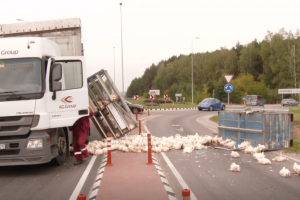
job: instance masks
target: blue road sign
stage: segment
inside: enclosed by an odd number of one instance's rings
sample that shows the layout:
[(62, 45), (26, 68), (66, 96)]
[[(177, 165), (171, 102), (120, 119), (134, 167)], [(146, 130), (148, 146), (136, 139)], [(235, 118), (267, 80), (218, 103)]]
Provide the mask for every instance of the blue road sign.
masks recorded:
[(224, 91), (227, 93), (231, 93), (232, 92), (234, 88), (233, 89), (233, 85), (229, 84), (226, 84), (224, 87)]
[(244, 95), (243, 100), (244, 101), (246, 101), (246, 97)]

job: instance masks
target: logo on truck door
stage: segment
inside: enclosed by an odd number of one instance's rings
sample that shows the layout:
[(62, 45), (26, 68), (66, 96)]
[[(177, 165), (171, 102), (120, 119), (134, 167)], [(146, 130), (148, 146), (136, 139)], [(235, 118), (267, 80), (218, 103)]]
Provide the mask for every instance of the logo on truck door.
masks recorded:
[(64, 97), (60, 100), (64, 103), (71, 103), (73, 101), (73, 97), (71, 96), (66, 96), (68, 97)]
[(71, 96), (66, 96), (68, 97), (64, 97), (60, 100), (66, 105), (59, 105), (59, 109), (76, 108), (76, 104), (70, 105), (73, 101), (73, 97)]
[(7, 51), (3, 50), (1, 51), (1, 55), (12, 55), (13, 54), (14, 55), (18, 54), (18, 50)]

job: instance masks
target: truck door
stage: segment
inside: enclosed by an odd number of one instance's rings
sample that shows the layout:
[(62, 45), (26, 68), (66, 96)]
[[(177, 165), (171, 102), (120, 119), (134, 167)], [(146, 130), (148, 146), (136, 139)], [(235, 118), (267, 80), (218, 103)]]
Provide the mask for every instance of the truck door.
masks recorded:
[[(89, 108), (88, 96), (86, 68), (84, 57), (80, 56), (73, 56), (71, 57), (53, 57), (48, 60), (46, 78), (46, 92), (45, 90), (47, 113), (49, 114), (50, 122), (50, 128), (62, 127), (71, 126), (75, 123), (77, 119), (88, 115), (88, 106)], [(54, 63), (61, 66), (61, 79), (57, 80), (61, 87), (58, 91), (53, 92), (52, 80), (53, 68)]]

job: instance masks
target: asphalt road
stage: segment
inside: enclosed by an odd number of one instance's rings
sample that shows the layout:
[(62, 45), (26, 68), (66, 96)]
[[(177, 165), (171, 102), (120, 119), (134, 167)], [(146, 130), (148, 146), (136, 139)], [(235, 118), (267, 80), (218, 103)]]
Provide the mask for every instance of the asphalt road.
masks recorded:
[[(230, 158), (231, 151), (221, 150), (211, 147), (206, 150), (198, 150), (190, 154), (184, 153), (180, 150), (171, 151), (164, 153), (168, 158), (196, 198), (200, 200), (226, 199), (276, 199), (280, 200), (285, 199), (300, 199), (300, 194), (299, 185), (300, 181), (300, 177), (293, 174), (293, 165), (295, 161), (291, 160), (276, 163), (271, 161), (272, 165), (261, 165), (256, 162), (252, 155), (247, 154), (240, 152), (241, 158)], [(199, 123), (201, 117), (213, 113), (208, 111), (187, 110), (185, 111), (153, 111), (151, 114), (153, 118), (147, 121), (146, 125), (148, 129), (153, 135), (161, 137), (178, 134), (187, 135), (198, 133), (200, 135), (214, 135), (213, 131)], [(182, 180), (179, 182), (171, 168), (160, 153), (156, 153), (155, 155), (159, 161), (177, 197), (181, 197), (182, 185)], [(278, 174), (284, 165), (288, 169), (292, 172), (291, 178), (283, 178)], [(228, 169), (233, 161), (241, 167), (241, 172), (232, 172)], [(270, 160), (277, 155), (273, 152), (266, 152), (265, 154)]]
[[(64, 165), (58, 166), (47, 164), (24, 166), (12, 166), (0, 167), (0, 200), (42, 200), (68, 200), (71, 196), (85, 171), (89, 163), (90, 162), (85, 162), (84, 164), (76, 166), (73, 165), (74, 161), (74, 157), (72, 154), (67, 160)], [(80, 193), (84, 194), (88, 194), (94, 182), (98, 168), (101, 162), (102, 156), (98, 156), (95, 161), (91, 170), (87, 177), (83, 187), (81, 189)], [(92, 125), (91, 130), (91, 135), (90, 140), (98, 140), (101, 138)], [(88, 160), (91, 160), (91, 155)]]
[[(218, 150), (210, 148), (206, 151), (196, 151), (190, 154), (183, 154), (182, 150), (166, 152), (165, 153), (191, 190), (198, 199), (260, 199), (264, 198), (281, 199), (299, 199), (300, 195), (299, 185), (300, 177), (292, 175), (290, 178), (283, 178), (279, 176), (279, 171), (284, 165), (292, 172), (292, 166), (295, 161), (289, 161), (265, 166), (257, 164), (252, 156), (241, 153), (241, 158), (237, 159), (230, 159), (230, 151)], [(0, 200), (5, 199), (20, 199), (24, 200), (37, 199), (49, 200), (58, 199), (69, 199), (73, 193), (88, 165), (88, 162), (78, 166), (73, 166), (74, 157), (70, 156), (66, 163), (61, 166), (54, 166), (50, 164), (27, 166), (18, 166), (0, 167)], [(154, 136), (170, 136), (178, 133), (182, 135), (195, 134), (203, 135), (207, 134), (212, 136), (217, 133), (200, 123), (201, 117), (207, 115), (218, 112), (191, 110), (183, 110), (179, 111), (151, 111), (152, 119), (146, 121), (146, 126)], [(161, 154), (155, 154), (162, 168), (178, 198), (181, 199), (182, 183), (178, 181), (164, 159)], [(97, 170), (100, 165), (102, 156), (97, 157), (80, 193), (88, 194), (94, 182)], [(228, 170), (230, 165), (233, 161), (241, 165), (241, 172), (237, 173), (233, 173)], [(90, 140), (100, 140), (99, 135), (92, 125), (91, 135)], [(270, 152), (266, 154), (269, 159), (275, 157), (274, 153)]]

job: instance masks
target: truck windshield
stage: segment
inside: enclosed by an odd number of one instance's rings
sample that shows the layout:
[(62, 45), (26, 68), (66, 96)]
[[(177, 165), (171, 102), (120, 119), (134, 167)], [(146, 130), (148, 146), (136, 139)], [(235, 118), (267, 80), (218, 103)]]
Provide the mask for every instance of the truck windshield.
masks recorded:
[(0, 60), (0, 95), (3, 95), (10, 91), (14, 91), (14, 93), (22, 94), (35, 93), (41, 92), (42, 87), (41, 60), (37, 58), (23, 58), (19, 59), (10, 59)]

